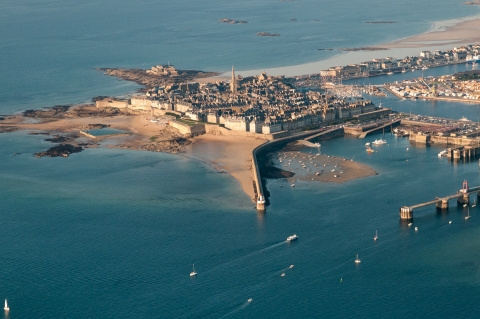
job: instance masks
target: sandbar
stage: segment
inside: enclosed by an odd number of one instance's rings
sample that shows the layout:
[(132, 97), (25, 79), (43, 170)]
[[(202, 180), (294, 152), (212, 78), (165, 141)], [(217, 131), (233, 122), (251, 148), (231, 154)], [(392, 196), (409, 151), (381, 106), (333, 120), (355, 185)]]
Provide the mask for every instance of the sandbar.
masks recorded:
[(281, 169), (295, 173), (295, 176), (287, 179), (291, 184), (297, 180), (312, 182), (344, 183), (355, 179), (373, 176), (378, 174), (375, 170), (368, 166), (350, 159), (332, 156), (306, 153), (295, 151), (278, 152), (279, 159), (274, 161), (275, 165)]

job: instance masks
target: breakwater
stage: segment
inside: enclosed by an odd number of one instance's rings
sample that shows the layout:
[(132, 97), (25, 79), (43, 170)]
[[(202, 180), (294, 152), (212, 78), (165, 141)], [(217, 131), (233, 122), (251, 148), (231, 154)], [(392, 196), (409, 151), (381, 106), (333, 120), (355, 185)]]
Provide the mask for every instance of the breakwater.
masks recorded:
[[(262, 181), (260, 167), (258, 158), (268, 156), (268, 153), (275, 151), (287, 144), (294, 141), (311, 136), (315, 136), (312, 138), (324, 139), (336, 137), (344, 135), (344, 127), (337, 127), (329, 129), (321, 129), (308, 131), (289, 136), (266, 142), (263, 144), (256, 147), (252, 152), (252, 167), (254, 183), (255, 196), (255, 200), (257, 203), (257, 210), (265, 210), (265, 207), (268, 203), (268, 192), (264, 186)], [(266, 202), (262, 204), (259, 200), (260, 196), (266, 197)]]

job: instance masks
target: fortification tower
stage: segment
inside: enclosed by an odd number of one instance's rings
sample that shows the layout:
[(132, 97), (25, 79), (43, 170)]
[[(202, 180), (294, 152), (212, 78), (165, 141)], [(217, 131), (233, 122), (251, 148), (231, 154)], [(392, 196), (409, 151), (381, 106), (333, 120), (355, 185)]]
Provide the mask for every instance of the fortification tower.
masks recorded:
[(237, 92), (237, 87), (235, 74), (233, 65), (232, 68), (232, 77), (230, 85), (230, 89), (232, 93), (236, 94)]

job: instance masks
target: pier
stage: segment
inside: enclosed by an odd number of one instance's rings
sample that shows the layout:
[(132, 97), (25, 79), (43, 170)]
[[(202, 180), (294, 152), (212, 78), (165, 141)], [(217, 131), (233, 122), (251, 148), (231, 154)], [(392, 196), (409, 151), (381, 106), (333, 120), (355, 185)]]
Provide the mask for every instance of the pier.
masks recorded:
[(453, 199), (457, 199), (458, 205), (469, 205), (469, 194), (476, 193), (480, 197), (479, 190), (480, 192), (480, 186), (478, 186), (471, 188), (468, 187), (468, 181), (465, 180), (462, 185), (462, 189), (457, 192), (457, 193), (443, 197), (437, 197), (433, 200), (410, 206), (404, 206), (400, 207), (400, 219), (405, 220), (413, 219), (413, 211), (418, 208), (426, 206), (435, 204), (437, 209), (444, 210), (448, 210), (449, 206), (449, 200)]

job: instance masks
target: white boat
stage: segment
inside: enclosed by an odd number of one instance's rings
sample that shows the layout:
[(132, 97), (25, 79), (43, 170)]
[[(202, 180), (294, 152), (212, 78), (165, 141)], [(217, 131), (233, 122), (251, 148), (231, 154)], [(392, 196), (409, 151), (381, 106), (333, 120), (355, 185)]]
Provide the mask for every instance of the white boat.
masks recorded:
[(374, 145), (382, 145), (387, 143), (387, 141), (383, 139), (377, 139), (373, 142), (371, 143)]
[(468, 122), (471, 121), (467, 119), (469, 118), (467, 118), (463, 116), (461, 116), (463, 117), (459, 120), (464, 122)]
[(290, 269), (294, 268), (294, 265), (293, 264), (289, 266)]
[(285, 273), (282, 273), (281, 276), (284, 277), (285, 275)]
[(5, 299), (4, 310), (8, 312), (10, 309), (7, 302), (7, 299)]
[(391, 72), (387, 72), (387, 75), (393, 75), (395, 73)]
[(408, 225), (410, 228), (413, 224), (414, 223), (408, 223)]
[(425, 70), (430, 69), (426, 66), (422, 67), (422, 70)]
[(400, 72), (405, 73), (408, 71), (404, 69)]
[(418, 231), (418, 227), (414, 227), (416, 228), (413, 230)]
[(295, 233), (294, 235), (288, 236), (286, 240), (288, 242), (290, 242), (298, 239), (298, 237)]
[(295, 184), (293, 183), (292, 182), (291, 187), (295, 187)]
[(376, 229), (376, 234), (374, 238), (374, 240), (375, 242), (378, 238), (378, 234)]
[(443, 157), (447, 155), (448, 151), (446, 150), (444, 150), (438, 153), (438, 157)]
[(248, 303), (249, 301), (249, 303), (253, 301), (252, 297), (251, 299), (250, 297), (247, 301)]
[(452, 224), (452, 220), (451, 221), (450, 219), (449, 224)]
[(469, 204), (464, 204), (463, 207), (467, 207), (468, 205)]
[(467, 211), (467, 216), (465, 216), (465, 220), (468, 220), (470, 218), (469, 211), (468, 209)]
[(361, 263), (361, 261), (358, 257), (358, 253), (356, 256), (355, 263), (357, 264)]
[(476, 198), (474, 198), (474, 204), (473, 202), (472, 207), (476, 207)]
[(192, 268), (192, 272), (190, 274), (191, 278), (192, 277), (197, 275), (197, 272), (195, 272), (194, 265), (193, 263)]

